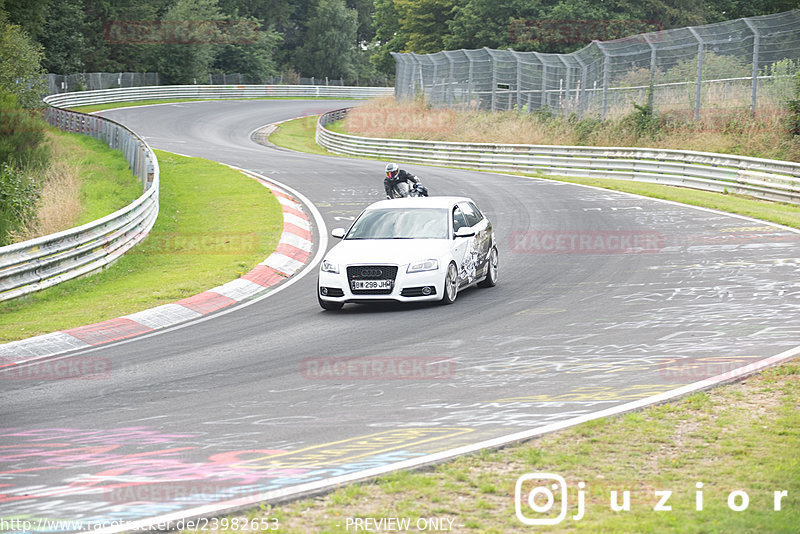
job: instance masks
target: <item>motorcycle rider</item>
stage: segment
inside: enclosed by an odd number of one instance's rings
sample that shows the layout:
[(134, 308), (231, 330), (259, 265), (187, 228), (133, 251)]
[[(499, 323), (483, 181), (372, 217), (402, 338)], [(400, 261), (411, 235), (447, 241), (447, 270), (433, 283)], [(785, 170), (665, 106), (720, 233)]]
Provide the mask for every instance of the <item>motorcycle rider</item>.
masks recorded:
[[(386, 165), (386, 177), (384, 180), (384, 185), (386, 194), (388, 199), (398, 197), (408, 196), (408, 192), (413, 184), (420, 184), (418, 177), (404, 170), (401, 170), (396, 163), (391, 162)], [(408, 188), (404, 195), (403, 188), (398, 187), (400, 183), (406, 183)]]

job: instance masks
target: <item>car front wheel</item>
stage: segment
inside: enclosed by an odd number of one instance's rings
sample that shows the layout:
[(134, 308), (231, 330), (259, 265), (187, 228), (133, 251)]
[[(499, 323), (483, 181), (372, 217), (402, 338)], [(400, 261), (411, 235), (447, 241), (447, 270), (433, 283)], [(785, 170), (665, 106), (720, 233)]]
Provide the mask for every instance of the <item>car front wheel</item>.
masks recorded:
[(496, 285), (498, 278), (498, 271), (499, 255), (496, 247), (493, 247), (490, 252), (487, 261), (487, 275), (482, 281), (478, 283), (478, 286), (483, 288), (488, 287), (493, 287)]
[(456, 299), (458, 291), (458, 270), (456, 264), (451, 262), (448, 267), (444, 283), (444, 289), (441, 303), (447, 305), (452, 304)]

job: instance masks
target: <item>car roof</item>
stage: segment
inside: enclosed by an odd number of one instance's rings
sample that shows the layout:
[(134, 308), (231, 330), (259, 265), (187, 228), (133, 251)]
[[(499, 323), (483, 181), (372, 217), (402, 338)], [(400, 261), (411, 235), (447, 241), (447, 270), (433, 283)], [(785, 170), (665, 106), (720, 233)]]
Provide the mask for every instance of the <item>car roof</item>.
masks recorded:
[(469, 198), (465, 197), (447, 196), (437, 196), (433, 197), (408, 197), (396, 199), (389, 199), (376, 202), (368, 206), (366, 210), (379, 209), (387, 209), (392, 208), (396, 209), (417, 208), (447, 208), (459, 202), (474, 202)]

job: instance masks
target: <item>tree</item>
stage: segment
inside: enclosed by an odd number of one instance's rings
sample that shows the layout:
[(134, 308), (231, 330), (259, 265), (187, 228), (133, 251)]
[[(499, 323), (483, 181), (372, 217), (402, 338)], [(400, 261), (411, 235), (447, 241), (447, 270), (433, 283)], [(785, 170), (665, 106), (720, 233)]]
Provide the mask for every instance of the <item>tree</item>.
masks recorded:
[(45, 91), (45, 87), (41, 62), (43, 56), (42, 47), (31, 40), (20, 26), (8, 23), (4, 18), (0, 16), (0, 90), (13, 95), (23, 108), (35, 108), (41, 106), (41, 99)]
[[(274, 60), (274, 52), (282, 38), (274, 29), (270, 28), (264, 31), (260, 30), (255, 32), (253, 42), (223, 45), (216, 57), (211, 70), (222, 73), (239, 73), (248, 77), (248, 83), (265, 83), (266, 79), (276, 74), (277, 70)], [(247, 23), (247, 20), (239, 20), (240, 23)], [(253, 25), (257, 25), (257, 21), (250, 21)]]
[(305, 43), (295, 52), (295, 64), (302, 74), (306, 76), (351, 79), (355, 77), (355, 56), (357, 41), (357, 13), (352, 9), (347, 8), (344, 0), (320, 0), (307, 24), (306, 35), (313, 37), (305, 39)]
[(538, 10), (541, 4), (537, 1), (519, 0), (470, 0), (456, 6), (453, 10), (453, 18), (448, 24), (449, 33), (444, 40), (444, 44), (447, 49), (467, 48), (472, 49), (486, 47), (499, 49), (509, 47), (521, 50), (525, 48), (525, 43), (518, 42), (512, 26), (512, 21), (519, 21), (524, 25), (538, 18)]
[(83, 0), (61, 0), (50, 4), (50, 11), (44, 25), (44, 30), (39, 40), (43, 46), (45, 52), (42, 64), (45, 70), (52, 73), (67, 74), (77, 73), (83, 71), (83, 51), (85, 47), (84, 35), (85, 31), (85, 17), (83, 9)]
[(0, 2), (0, 6), (7, 15), (7, 21), (14, 25), (20, 26), (29, 37), (35, 41), (42, 35), (51, 0), (5, 0), (4, 2)]
[(205, 81), (220, 47), (220, 35), (214, 23), (224, 19), (216, 0), (177, 0), (165, 13), (162, 22), (172, 26), (168, 34), (172, 42), (160, 45), (152, 45), (153, 61), (165, 84), (191, 84)]
[(394, 0), (375, 0), (375, 10), (374, 17), (375, 37), (372, 45), (371, 62), (379, 72), (392, 75), (395, 71), (395, 61), (391, 55), (392, 52), (401, 52), (406, 49), (407, 41), (405, 34), (399, 31), (398, 22), (398, 16)]
[(444, 49), (444, 43), (449, 31), (448, 24), (453, 18), (453, 10), (455, 6), (455, 0), (395, 0), (395, 8), (399, 17), (397, 23), (400, 31), (404, 34), (406, 43), (406, 52), (427, 53), (434, 53)]

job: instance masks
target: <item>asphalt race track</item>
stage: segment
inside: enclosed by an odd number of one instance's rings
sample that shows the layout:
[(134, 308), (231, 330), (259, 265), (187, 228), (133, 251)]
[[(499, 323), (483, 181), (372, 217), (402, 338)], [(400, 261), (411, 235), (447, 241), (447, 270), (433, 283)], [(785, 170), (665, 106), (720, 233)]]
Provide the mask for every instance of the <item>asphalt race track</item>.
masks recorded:
[[(420, 176), (432, 195), (470, 195), (494, 223), (500, 243), (500, 280), (496, 288), (464, 290), (452, 306), (347, 305), (341, 312), (322, 312), (315, 298), (316, 269), (273, 296), (198, 323), (77, 354), (108, 360), (111, 372), (101, 380), (4, 380), (0, 394), (0, 517), (78, 519), (89, 521), (135, 520), (191, 510), (207, 504), (354, 473), (549, 424), (641, 399), (796, 348), (800, 334), (800, 234), (766, 223), (619, 193), (523, 177), (402, 165)], [(104, 113), (144, 136), (154, 148), (211, 159), (260, 173), (298, 190), (317, 206), (328, 229), (346, 225), (369, 203), (382, 198), (383, 163), (302, 154), (255, 144), (248, 134), (270, 122), (347, 106), (353, 102), (275, 100), (202, 102), (122, 109)], [(349, 375), (336, 377), (330, 358), (353, 360)], [(400, 372), (402, 363), (414, 371), (411, 377)], [(619, 244), (639, 247), (622, 252)]]

